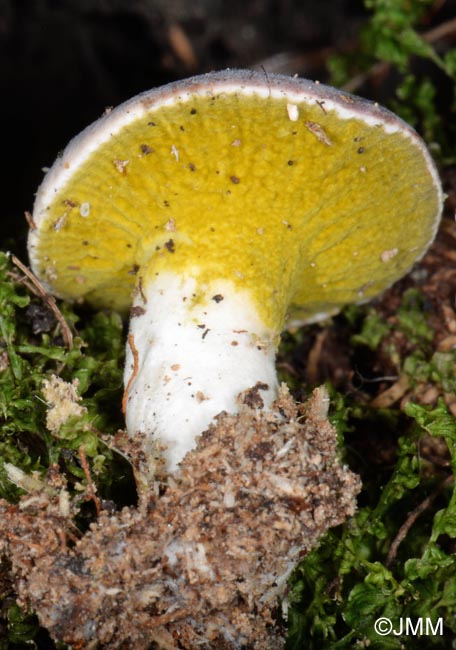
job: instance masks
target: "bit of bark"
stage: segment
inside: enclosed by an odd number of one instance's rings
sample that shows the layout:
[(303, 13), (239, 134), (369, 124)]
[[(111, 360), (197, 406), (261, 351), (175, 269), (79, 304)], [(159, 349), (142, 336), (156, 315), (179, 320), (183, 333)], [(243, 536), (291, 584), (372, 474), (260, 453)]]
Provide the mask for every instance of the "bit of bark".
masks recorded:
[(58, 498), (44, 492), (37, 503), (12, 505), (0, 501), (0, 527), (8, 533), (0, 540), (0, 549), (10, 557), (20, 604), (36, 609), (41, 622), (54, 638), (88, 649), (100, 648), (145, 650), (153, 646), (170, 649), (228, 650), (233, 649), (277, 650), (284, 646), (284, 633), (277, 616), (278, 598), (284, 594), (288, 575), (302, 556), (315, 546), (323, 533), (353, 514), (360, 480), (338, 462), (335, 430), (327, 420), (328, 398), (325, 389), (317, 389), (308, 403), (299, 409), (284, 389), (273, 410), (260, 413), (243, 404), (238, 415), (219, 414), (217, 421), (199, 437), (197, 448), (186, 456), (177, 475), (170, 479), (162, 497), (150, 493), (137, 510), (128, 507), (114, 516), (104, 511), (85, 536), (73, 546), (62, 544), (62, 531), (68, 530), (68, 520), (59, 508)]

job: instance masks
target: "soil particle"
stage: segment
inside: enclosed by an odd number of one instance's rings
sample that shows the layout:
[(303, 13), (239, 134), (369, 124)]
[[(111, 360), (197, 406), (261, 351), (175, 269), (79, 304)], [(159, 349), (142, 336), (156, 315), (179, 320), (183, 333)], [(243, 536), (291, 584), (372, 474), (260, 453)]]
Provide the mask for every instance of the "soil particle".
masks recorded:
[(133, 306), (130, 311), (130, 318), (138, 317), (143, 315), (147, 312), (146, 311), (143, 307), (139, 306)]
[(154, 150), (149, 145), (145, 144), (141, 144), (140, 147), (141, 153), (144, 155), (148, 155), (152, 153), (153, 153)]
[(174, 253), (175, 251), (175, 245), (173, 239), (169, 239), (164, 245), (167, 250), (171, 253)]
[(264, 408), (264, 403), (259, 391), (264, 390), (268, 390), (268, 385), (264, 383), (258, 382), (255, 386), (248, 390), (244, 392), (242, 397), (243, 403), (251, 408)]
[[(304, 553), (314, 547), (323, 533), (353, 514), (360, 485), (358, 478), (338, 462), (335, 430), (326, 418), (328, 399), (325, 389), (317, 389), (308, 403), (298, 408), (284, 388), (271, 411), (259, 412), (248, 406), (253, 391), (241, 395), (239, 415), (222, 414), (198, 439), (197, 448), (188, 454), (159, 497), (158, 491), (144, 496), (138, 509), (126, 508), (116, 514), (105, 510), (75, 546), (62, 544), (61, 534), (71, 524), (69, 516), (63, 517), (55, 491), (43, 490), (40, 499), (45, 502), (38, 512), (27, 506), (28, 494), (18, 506), (0, 502), (0, 527), (7, 532), (0, 541), (0, 549), (11, 559), (13, 576), (20, 602), (35, 609), (41, 622), (54, 638), (80, 647), (145, 650), (151, 648), (218, 650), (277, 650), (284, 647), (284, 631), (277, 619), (277, 599), (284, 594), (287, 577)], [(320, 464), (309, 469), (309, 459)]]

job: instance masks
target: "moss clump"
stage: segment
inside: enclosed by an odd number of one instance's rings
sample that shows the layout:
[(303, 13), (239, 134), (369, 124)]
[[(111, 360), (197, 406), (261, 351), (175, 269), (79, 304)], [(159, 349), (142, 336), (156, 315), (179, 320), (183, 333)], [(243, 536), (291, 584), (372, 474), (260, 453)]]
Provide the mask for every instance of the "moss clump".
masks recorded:
[[(87, 477), (83, 465), (83, 457), (87, 462), (90, 474), (102, 499), (114, 499), (120, 503), (130, 503), (136, 498), (130, 467), (110, 446), (110, 438), (122, 424), (120, 412), (115, 406), (122, 401), (123, 346), (122, 321), (116, 313), (79, 314), (69, 305), (61, 305), (61, 316), (74, 334), (72, 349), (66, 344), (58, 321), (43, 297), (37, 297), (25, 276), (12, 262), (9, 255), (0, 252), (0, 497), (15, 503), (23, 491), (9, 480), (6, 468), (11, 465), (40, 481), (53, 466), (65, 472), (72, 495), (78, 495), (81, 508), (78, 523), (84, 529), (93, 515), (91, 506), (83, 504), (87, 498)], [(39, 647), (53, 647), (47, 636), (39, 627), (36, 618), (16, 606), (6, 563), (2, 563), (0, 573), (0, 649)], [(60, 377), (62, 382), (76, 382), (81, 412), (68, 418), (58, 427), (50, 431), (45, 422), (49, 409), (43, 393), (44, 384), (54, 375)]]
[[(62, 306), (64, 319), (75, 333), (71, 350), (64, 342), (59, 324), (49, 307), (28, 288), (24, 277), (3, 252), (0, 257), (0, 447), (2, 462), (0, 466), (0, 496), (11, 500), (18, 496), (18, 491), (7, 482), (3, 463), (11, 463), (27, 472), (34, 471), (43, 475), (52, 464), (64, 465), (75, 481), (85, 477), (77, 454), (80, 447), (89, 459), (101, 490), (109, 494), (112, 478), (112, 466), (116, 461), (105, 434), (114, 433), (122, 424), (120, 413), (109, 405), (120, 404), (122, 395), (123, 351), (122, 322), (116, 313), (84, 314), (84, 323), (78, 331), (79, 316), (67, 305)], [(51, 431), (45, 423), (49, 407), (43, 393), (44, 385), (55, 374), (65, 381), (76, 382), (81, 400), (81, 413), (68, 418)]]

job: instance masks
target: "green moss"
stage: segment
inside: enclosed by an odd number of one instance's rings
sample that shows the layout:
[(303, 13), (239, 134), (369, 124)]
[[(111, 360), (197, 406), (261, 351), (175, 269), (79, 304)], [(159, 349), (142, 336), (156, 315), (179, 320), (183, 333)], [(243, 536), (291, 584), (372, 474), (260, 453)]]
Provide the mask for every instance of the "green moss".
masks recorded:
[[(10, 500), (17, 497), (17, 491), (6, 478), (4, 462), (12, 463), (27, 472), (34, 470), (44, 475), (50, 464), (62, 463), (71, 456), (71, 471), (79, 478), (84, 478), (77, 452), (81, 446), (91, 462), (102, 492), (109, 493), (112, 476), (112, 466), (118, 461), (100, 434), (113, 433), (122, 425), (119, 409), (112, 406), (121, 404), (123, 351), (121, 319), (114, 313), (85, 314), (83, 327), (76, 334), (72, 350), (65, 347), (57, 322), (43, 303), (26, 289), (19, 273), (4, 254), (0, 254), (0, 450), (2, 461), (0, 465), (0, 495)], [(42, 385), (53, 373), (66, 381), (79, 380), (79, 389), (86, 412), (80, 417), (68, 420), (55, 435), (46, 429), (46, 404), (42, 395)], [(79, 317), (69, 306), (65, 306), (65, 319), (76, 328)], [(33, 334), (31, 328), (37, 324), (36, 313), (39, 308), (46, 330)]]
[(377, 349), (381, 341), (390, 330), (389, 324), (373, 309), (369, 309), (363, 320), (363, 324), (360, 331), (352, 336), (351, 341), (353, 345), (364, 345), (373, 350)]
[[(405, 521), (409, 512), (428, 497), (432, 490), (443, 486), (441, 477), (429, 478), (424, 470), (424, 462), (420, 460), (419, 445), (425, 434), (443, 437), (450, 451), (453, 471), (456, 467), (456, 419), (441, 405), (432, 410), (411, 403), (405, 408), (409, 419), (406, 432), (398, 441), (397, 462), (391, 476), (372, 500), (366, 485), (360, 501), (368, 499), (352, 521), (327, 535), (319, 548), (313, 551), (301, 564), (292, 581), (290, 599), (291, 603), (289, 649), (308, 648), (404, 648), (429, 647), (446, 648), (455, 631), (456, 597), (456, 559), (451, 551), (456, 535), (456, 499), (454, 487), (447, 481), (441, 491), (439, 507), (430, 507), (426, 515), (417, 519), (399, 547), (392, 561), (388, 562), (388, 553), (397, 535), (401, 521)], [(443, 635), (378, 635), (375, 630), (375, 621), (383, 616), (390, 619), (397, 632), (401, 621), (409, 619), (415, 624), (421, 618), (430, 620), (434, 630), (439, 618), (443, 619)]]
[[(361, 473), (363, 484), (357, 515), (343, 526), (328, 533), (319, 547), (303, 560), (291, 582), (288, 650), (325, 648), (331, 650), (357, 647), (382, 648), (447, 648), (456, 635), (456, 559), (454, 555), (456, 540), (456, 494), (453, 477), (456, 467), (456, 419), (447, 409), (442, 400), (434, 409), (409, 401), (402, 412), (398, 409), (375, 409), (355, 399), (332, 391), (332, 420), (341, 435), (345, 436), (346, 459)], [(439, 352), (432, 345), (434, 333), (428, 322), (427, 302), (423, 293), (415, 288), (406, 291), (394, 316), (387, 321), (372, 307), (351, 307), (345, 315), (354, 332), (351, 337), (354, 353), (365, 348), (390, 357), (390, 362), (398, 366), (398, 372), (407, 375), (412, 391), (422, 384), (430, 384), (439, 394), (454, 393), (456, 386), (456, 355), (455, 351)], [(375, 621), (382, 617), (389, 618), (396, 632), (410, 620), (412, 626), (423, 624), (422, 635), (392, 633), (382, 636), (375, 631)], [(375, 451), (361, 457), (365, 435), (379, 437), (379, 444), (390, 451), (390, 463), (375, 458)], [(445, 442), (438, 452), (442, 462), (435, 465), (422, 454), (423, 445), (433, 445), (436, 437)], [(395, 349), (399, 340), (407, 343), (402, 350)]]
[[(456, 420), (442, 404), (432, 410), (412, 403), (406, 406), (405, 415), (394, 409), (375, 410), (332, 390), (332, 419), (345, 443), (347, 458), (362, 473), (364, 486), (357, 515), (344, 526), (330, 532), (298, 568), (291, 582), (288, 648), (350, 648), (355, 647), (386, 648), (447, 647), (455, 632), (456, 596), (456, 561), (451, 553), (456, 539), (456, 499), (452, 484), (448, 482), (449, 471), (430, 472), (419, 451), (425, 435), (443, 438), (448, 448), (453, 472), (456, 467)], [(0, 450), (3, 461), (43, 474), (52, 462), (60, 463), (71, 485), (86, 481), (77, 450), (83, 444), (99, 493), (113, 495), (112, 478), (121, 476), (119, 461), (103, 439), (122, 425), (118, 407), (122, 397), (123, 340), (121, 320), (112, 312), (79, 313), (62, 303), (62, 312), (76, 334), (72, 351), (65, 347), (57, 324), (49, 317), (47, 331), (31, 334), (34, 323), (30, 306), (41, 302), (29, 293), (6, 255), (0, 255), (0, 295), (2, 319), (0, 389)], [(410, 341), (412, 353), (402, 361), (402, 370), (418, 381), (432, 381), (449, 391), (456, 385), (455, 352), (433, 352), (424, 296), (416, 290), (406, 292), (393, 320), (386, 322), (370, 307), (349, 308), (346, 319), (354, 348), (378, 349), (395, 330)], [(42, 381), (57, 373), (68, 382), (77, 377), (85, 414), (66, 423), (54, 436), (45, 428), (46, 406), (41, 393)], [(18, 609), (11, 593), (4, 593), (3, 615), (0, 621), (7, 633), (0, 650), (43, 646), (35, 617)], [(386, 469), (372, 466), (372, 460), (358, 457), (351, 440), (372, 427), (383, 430), (385, 436), (398, 435), (395, 461)], [(444, 622), (443, 636), (379, 636), (374, 630), (374, 622), (383, 615), (399, 626), (399, 620), (428, 618), (435, 626), (441, 616)], [(438, 496), (415, 521), (389, 563), (388, 554), (404, 520), (431, 495), (438, 492)], [(15, 501), (19, 492), (7, 479), (2, 464), (0, 486), (1, 496)], [(306, 345), (305, 329), (287, 337), (283, 355), (292, 354), (297, 344)]]
[[(70, 305), (61, 304), (64, 318), (74, 331), (74, 342), (72, 350), (65, 346), (58, 324), (46, 304), (26, 288), (22, 275), (5, 254), (0, 252), (0, 496), (12, 502), (17, 500), (20, 490), (8, 480), (4, 463), (11, 463), (28, 473), (35, 472), (43, 476), (52, 464), (58, 464), (68, 481), (70, 491), (81, 491), (80, 484), (87, 483), (79, 451), (81, 446), (88, 461), (92, 478), (102, 499), (113, 498), (120, 504), (134, 501), (134, 486), (131, 472), (126, 462), (109, 448), (109, 439), (123, 424), (120, 412), (124, 355), (123, 326), (119, 316), (111, 312), (84, 313), (82, 319)], [(6, 582), (0, 596), (0, 650), (53, 647), (46, 633), (39, 628), (36, 617), (18, 608)], [(43, 382), (54, 374), (69, 382), (79, 380), (78, 389), (85, 412), (79, 417), (72, 417), (53, 435), (46, 427), (47, 406), (42, 395)]]
[[(360, 30), (357, 45), (346, 53), (338, 53), (329, 60), (328, 66), (332, 84), (357, 91), (360, 85), (379, 75), (383, 84), (387, 73), (395, 90), (385, 100), (390, 108), (418, 130), (432, 147), (435, 154), (447, 164), (454, 164), (455, 158), (452, 143), (454, 139), (454, 112), (456, 69), (456, 48), (445, 50), (448, 45), (426, 33), (431, 18), (438, 19), (438, 8), (434, 15), (433, 0), (364, 0), (364, 4), (369, 13), (369, 18)], [(445, 99), (445, 106), (442, 106), (442, 97), (446, 94), (451, 100)]]
[(409, 341), (423, 347), (429, 348), (429, 345), (432, 341), (434, 333), (427, 321), (428, 314), (426, 313), (425, 298), (421, 291), (417, 289), (409, 289), (404, 293), (401, 304), (397, 311), (397, 318), (400, 328)]

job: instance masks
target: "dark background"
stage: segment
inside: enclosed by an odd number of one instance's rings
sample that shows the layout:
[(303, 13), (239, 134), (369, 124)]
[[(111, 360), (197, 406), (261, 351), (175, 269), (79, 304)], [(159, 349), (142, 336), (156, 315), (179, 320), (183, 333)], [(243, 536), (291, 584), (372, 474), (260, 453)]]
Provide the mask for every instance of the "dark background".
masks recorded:
[[(50, 165), (69, 140), (102, 113), (106, 107), (113, 106), (146, 89), (194, 74), (227, 67), (247, 67), (291, 74), (328, 81), (327, 60), (332, 54), (350, 51), (356, 43), (358, 32), (369, 16), (361, 0), (0, 0), (0, 71), (1, 177), (0, 245), (24, 256), (26, 229), (24, 210), (32, 210), (34, 193), (43, 176), (42, 169)], [(435, 0), (439, 23), (456, 15), (456, 1)], [(364, 87), (357, 92), (370, 97), (372, 89)]]
[(325, 81), (325, 62), (330, 51), (346, 47), (355, 36), (359, 25), (365, 16), (362, 1), (344, 0), (129, 0), (0, 0), (0, 93), (2, 193), (0, 244), (23, 254), (26, 231), (24, 210), (32, 210), (34, 193), (43, 176), (42, 168), (50, 165), (69, 140), (102, 113), (107, 106), (113, 106), (144, 90), (197, 73), (229, 67), (262, 67), (269, 72), (296, 73)]

